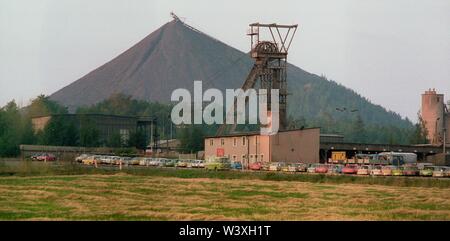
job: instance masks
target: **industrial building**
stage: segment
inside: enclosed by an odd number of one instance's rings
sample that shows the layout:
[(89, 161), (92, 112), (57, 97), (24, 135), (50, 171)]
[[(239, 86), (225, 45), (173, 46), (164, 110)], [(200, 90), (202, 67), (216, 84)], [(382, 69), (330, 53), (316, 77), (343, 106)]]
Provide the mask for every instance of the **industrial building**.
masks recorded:
[(105, 143), (110, 139), (112, 135), (119, 133), (123, 141), (127, 141), (130, 137), (130, 134), (139, 130), (144, 133), (148, 143), (152, 142), (156, 135), (157, 137), (156, 126), (156, 119), (151, 117), (122, 116), (120, 115), (90, 114), (57, 114), (53, 115), (41, 116), (32, 118), (32, 124), (35, 132), (42, 131), (52, 119), (64, 119), (64, 121), (73, 122), (78, 129), (84, 125), (89, 125), (97, 130), (99, 134), (99, 139), (100, 143)]
[(278, 161), (289, 162), (296, 162), (313, 163), (319, 161), (319, 150), (320, 128), (307, 128), (295, 130), (281, 131), (274, 135), (262, 135), (258, 132), (248, 133), (240, 133), (217, 136), (205, 137), (205, 159), (215, 156), (225, 156), (229, 157), (231, 161), (241, 162), (245, 166), (254, 162), (274, 162)]
[(428, 138), (429, 142), (433, 145), (442, 146), (445, 141), (446, 146), (450, 146), (450, 141), (448, 137), (450, 136), (450, 100), (446, 106), (444, 96), (443, 94), (438, 94), (435, 89), (428, 89), (422, 96), (421, 116), (425, 124), (428, 134)]

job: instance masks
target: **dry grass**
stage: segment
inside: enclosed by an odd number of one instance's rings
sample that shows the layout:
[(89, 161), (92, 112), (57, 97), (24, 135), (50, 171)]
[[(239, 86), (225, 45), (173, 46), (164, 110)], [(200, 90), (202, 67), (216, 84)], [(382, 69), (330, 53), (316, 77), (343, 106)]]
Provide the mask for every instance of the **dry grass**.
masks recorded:
[(36, 177), (0, 177), (0, 220), (7, 220), (170, 220), (450, 220), (450, 190), (445, 188), (398, 187), (392, 186), (352, 184), (324, 184), (288, 181), (272, 181), (232, 179), (186, 178), (143, 176), (118, 174), (114, 175), (83, 175)]

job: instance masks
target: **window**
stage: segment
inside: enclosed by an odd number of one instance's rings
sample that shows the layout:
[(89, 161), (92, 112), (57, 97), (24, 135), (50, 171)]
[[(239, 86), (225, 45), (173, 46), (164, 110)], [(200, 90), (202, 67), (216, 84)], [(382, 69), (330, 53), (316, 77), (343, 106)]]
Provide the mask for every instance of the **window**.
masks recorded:
[(237, 138), (233, 138), (233, 146), (236, 147), (237, 145)]
[(233, 161), (236, 162), (237, 160), (237, 156), (235, 155), (233, 155)]
[(262, 154), (260, 154), (260, 162), (263, 162), (264, 157), (263, 159), (264, 155)]
[(245, 146), (246, 144), (246, 137), (242, 137), (242, 145)]
[(213, 146), (214, 144), (214, 140), (212, 139), (210, 139), (210, 146)]
[(242, 156), (242, 162), (246, 161), (246, 155), (244, 153)]
[(121, 139), (122, 144), (128, 142), (130, 138), (130, 133), (128, 129), (120, 129), (119, 132)]
[(222, 147), (225, 143), (225, 141), (222, 137), (221, 142)]

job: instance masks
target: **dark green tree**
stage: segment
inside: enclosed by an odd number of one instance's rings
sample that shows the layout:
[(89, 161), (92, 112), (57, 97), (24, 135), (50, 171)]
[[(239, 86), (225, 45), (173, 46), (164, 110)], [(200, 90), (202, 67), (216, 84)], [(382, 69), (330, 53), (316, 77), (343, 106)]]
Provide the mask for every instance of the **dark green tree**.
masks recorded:
[(4, 107), (0, 109), (0, 156), (15, 156), (19, 154), (19, 146), (22, 136), (22, 117), (16, 104), (15, 101), (11, 101)]
[(141, 130), (138, 129), (137, 131), (133, 132), (130, 134), (130, 138), (128, 142), (128, 146), (132, 147), (136, 147), (138, 149), (142, 150), (146, 149), (147, 145), (147, 142), (145, 133)]
[(425, 124), (426, 124), (421, 115), (420, 111), (417, 113), (418, 117), (418, 121), (414, 126), (414, 130), (410, 138), (410, 143), (413, 144), (425, 144), (429, 143), (429, 140), (427, 139), (428, 133), (427, 129)]
[(95, 147), (100, 145), (99, 135), (99, 131), (91, 121), (87, 119), (82, 119), (84, 120), (80, 120), (79, 138), (79, 142), (80, 146), (91, 147)]
[(203, 128), (201, 126), (193, 125), (187, 125), (183, 127), (179, 133), (180, 144), (180, 148), (185, 152), (190, 153), (194, 153), (204, 149), (204, 138), (205, 136)]
[(119, 132), (113, 132), (109, 137), (107, 141), (107, 146), (115, 148), (121, 147), (125, 146), (123, 144), (122, 138)]

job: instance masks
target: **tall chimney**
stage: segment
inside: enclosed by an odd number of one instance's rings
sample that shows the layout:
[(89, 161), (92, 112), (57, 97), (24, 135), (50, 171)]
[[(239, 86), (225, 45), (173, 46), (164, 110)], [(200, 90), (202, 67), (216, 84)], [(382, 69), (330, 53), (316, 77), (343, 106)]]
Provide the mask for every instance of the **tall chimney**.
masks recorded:
[(436, 93), (435, 89), (432, 91), (426, 91), (422, 96), (422, 102), (421, 111), (422, 119), (424, 120), (425, 124), (428, 134), (427, 138), (431, 144), (435, 145), (439, 145), (442, 143), (443, 139), (444, 120), (445, 116), (444, 111), (445, 107), (444, 102), (444, 95)]

